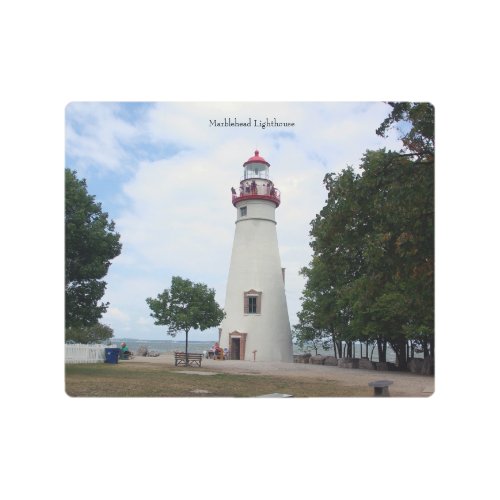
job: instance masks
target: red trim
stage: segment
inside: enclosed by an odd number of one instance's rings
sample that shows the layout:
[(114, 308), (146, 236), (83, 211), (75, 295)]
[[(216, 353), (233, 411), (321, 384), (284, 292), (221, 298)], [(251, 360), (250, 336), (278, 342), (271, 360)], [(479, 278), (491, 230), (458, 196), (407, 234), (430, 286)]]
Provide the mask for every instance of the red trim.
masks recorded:
[(241, 196), (233, 195), (232, 198), (232, 202), (234, 206), (241, 201), (250, 200), (254, 200), (258, 199), (271, 201), (276, 204), (277, 208), (280, 204), (280, 196), (277, 191), (276, 194), (272, 196), (271, 195), (253, 194), (246, 194)]
[(265, 159), (260, 156), (259, 155), (259, 151), (255, 149), (254, 156), (248, 159), (243, 165), (244, 166), (245, 166), (250, 163), (259, 163), (266, 164), (267, 166), (271, 166), (270, 165)]

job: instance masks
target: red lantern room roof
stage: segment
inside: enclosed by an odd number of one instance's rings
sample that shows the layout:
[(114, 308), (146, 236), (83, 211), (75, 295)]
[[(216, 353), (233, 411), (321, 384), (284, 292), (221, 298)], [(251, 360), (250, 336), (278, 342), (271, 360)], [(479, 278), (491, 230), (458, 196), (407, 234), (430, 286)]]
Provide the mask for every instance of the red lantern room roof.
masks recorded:
[(250, 163), (260, 163), (270, 166), (270, 165), (265, 159), (260, 156), (259, 155), (259, 151), (255, 149), (254, 156), (248, 159), (248, 160), (242, 165), (245, 166)]

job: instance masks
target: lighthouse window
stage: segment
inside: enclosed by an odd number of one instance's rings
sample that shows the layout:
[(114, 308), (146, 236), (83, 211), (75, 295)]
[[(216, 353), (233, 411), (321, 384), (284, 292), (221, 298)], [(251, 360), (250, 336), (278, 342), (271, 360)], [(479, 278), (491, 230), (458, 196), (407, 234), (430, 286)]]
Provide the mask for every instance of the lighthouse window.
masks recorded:
[(244, 293), (244, 314), (261, 314), (261, 298), (262, 292), (259, 292), (252, 289), (252, 290)]
[(249, 314), (255, 314), (257, 311), (257, 297), (248, 297), (248, 302), (249, 300), (248, 306), (248, 310)]
[(247, 215), (247, 207), (241, 207), (240, 210), (240, 216), (243, 217)]

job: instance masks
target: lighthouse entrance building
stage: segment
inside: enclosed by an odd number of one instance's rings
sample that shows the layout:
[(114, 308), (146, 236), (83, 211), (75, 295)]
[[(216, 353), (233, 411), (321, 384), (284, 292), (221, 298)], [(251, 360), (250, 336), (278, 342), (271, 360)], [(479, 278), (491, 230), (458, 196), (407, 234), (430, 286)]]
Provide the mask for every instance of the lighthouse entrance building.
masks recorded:
[(225, 306), (226, 316), (221, 326), (220, 346), (230, 350), (231, 359), (292, 362), (292, 341), (284, 285), (284, 271), (281, 266), (276, 229), (275, 211), (281, 202), (280, 193), (268, 176), (270, 164), (255, 151), (255, 155), (243, 164), (244, 171), (238, 190), (232, 189), (232, 202), (236, 210), (236, 225), (227, 285)]

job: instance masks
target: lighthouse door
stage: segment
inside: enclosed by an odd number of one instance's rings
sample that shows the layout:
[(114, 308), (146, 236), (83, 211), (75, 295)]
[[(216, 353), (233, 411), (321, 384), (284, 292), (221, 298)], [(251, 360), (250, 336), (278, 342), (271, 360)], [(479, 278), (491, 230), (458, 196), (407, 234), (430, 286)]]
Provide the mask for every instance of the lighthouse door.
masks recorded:
[(231, 341), (231, 359), (234, 360), (240, 360), (240, 338), (232, 338)]

